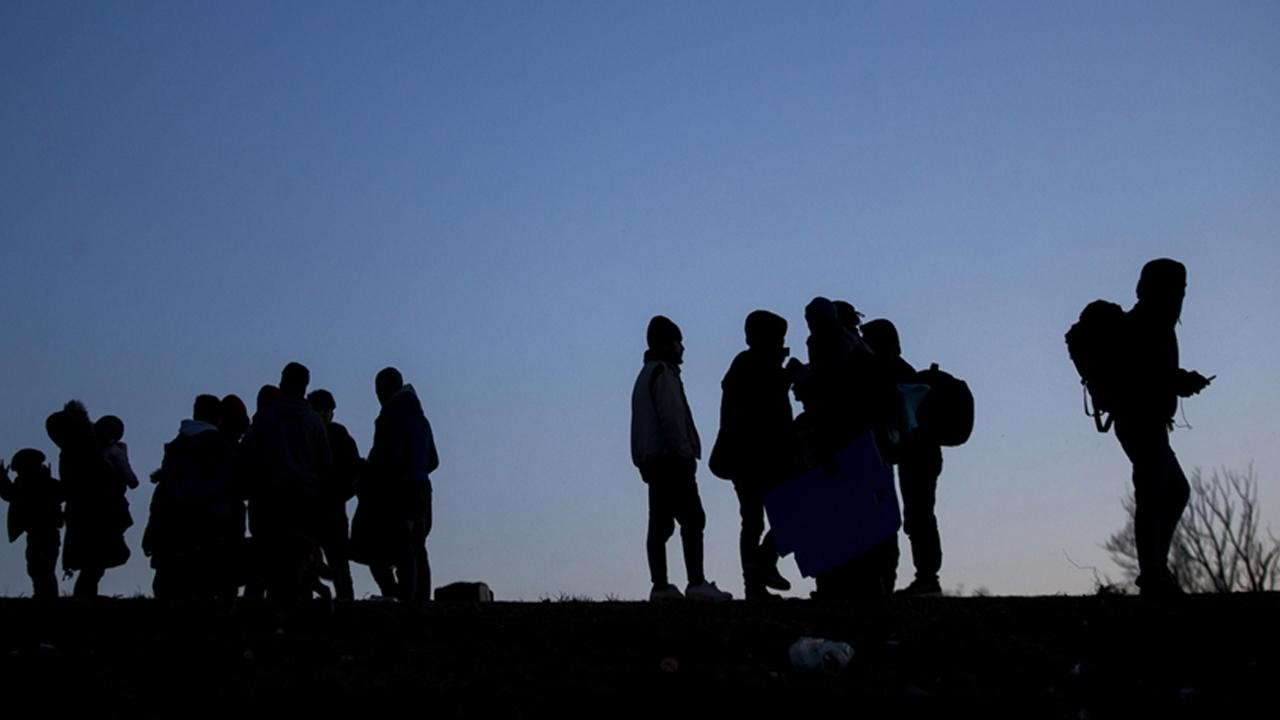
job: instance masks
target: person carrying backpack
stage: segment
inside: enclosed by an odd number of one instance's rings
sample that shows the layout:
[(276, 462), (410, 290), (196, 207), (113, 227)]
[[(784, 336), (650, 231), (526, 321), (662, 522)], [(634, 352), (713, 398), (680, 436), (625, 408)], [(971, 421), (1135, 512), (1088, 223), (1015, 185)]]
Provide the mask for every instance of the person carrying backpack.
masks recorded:
[[(1068, 348), (1094, 403), (1094, 417), (1100, 432), (1114, 426), (1117, 439), (1131, 463), (1135, 502), (1134, 524), (1139, 566), (1137, 586), (1144, 597), (1183, 594), (1167, 563), (1172, 539), (1190, 495), (1190, 485), (1168, 440), (1180, 397), (1190, 397), (1205, 389), (1213, 378), (1180, 368), (1176, 326), (1180, 317), (1186, 290), (1186, 267), (1181, 263), (1165, 257), (1148, 262), (1142, 269), (1136, 290), (1137, 302), (1129, 312), (1119, 315), (1111, 304), (1100, 301), (1090, 304), (1067, 336)], [(1111, 413), (1107, 423), (1100, 421), (1103, 412)]]

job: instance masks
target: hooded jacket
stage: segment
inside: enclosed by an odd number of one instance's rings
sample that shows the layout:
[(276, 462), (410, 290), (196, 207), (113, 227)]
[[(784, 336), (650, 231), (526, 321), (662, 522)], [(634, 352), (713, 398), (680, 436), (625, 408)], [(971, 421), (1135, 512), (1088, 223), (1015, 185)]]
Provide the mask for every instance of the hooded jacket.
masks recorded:
[(669, 459), (698, 460), (701, 455), (700, 441), (685, 394), (678, 365), (649, 350), (645, 355), (645, 362), (634, 385), (632, 399), (631, 438), (632, 461), (639, 468), (657, 460)]

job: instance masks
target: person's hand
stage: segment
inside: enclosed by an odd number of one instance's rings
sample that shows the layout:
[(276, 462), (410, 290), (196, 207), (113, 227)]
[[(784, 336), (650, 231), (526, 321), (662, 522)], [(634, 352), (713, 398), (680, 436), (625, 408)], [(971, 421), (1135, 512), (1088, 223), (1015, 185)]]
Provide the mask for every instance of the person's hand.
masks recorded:
[(1179, 391), (1179, 396), (1188, 397), (1197, 394), (1210, 385), (1215, 376), (1206, 377), (1195, 371), (1182, 373), (1180, 393)]

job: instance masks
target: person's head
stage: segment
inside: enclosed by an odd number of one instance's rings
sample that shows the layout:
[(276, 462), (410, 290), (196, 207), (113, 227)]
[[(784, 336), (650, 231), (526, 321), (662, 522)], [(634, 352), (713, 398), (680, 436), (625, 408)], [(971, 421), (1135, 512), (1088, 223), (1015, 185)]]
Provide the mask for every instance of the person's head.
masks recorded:
[(234, 439), (240, 438), (248, 429), (250, 421), (245, 403), (236, 394), (228, 394), (220, 400), (217, 425), (220, 431)]
[(297, 362), (290, 362), (282, 369), (280, 384), (280, 391), (283, 396), (293, 398), (303, 398), (306, 393), (306, 389), (310, 381), (310, 373), (307, 367)]
[(1187, 283), (1186, 268), (1182, 263), (1168, 258), (1162, 258), (1149, 261), (1144, 265), (1136, 289), (1136, 293), (1139, 303), (1158, 312), (1163, 317), (1172, 322), (1176, 322), (1180, 316)]
[(834, 307), (839, 324), (847, 331), (853, 333), (857, 333), (864, 315), (856, 310), (852, 304), (843, 300), (837, 300), (832, 303)]
[(863, 324), (861, 330), (862, 336), (866, 342), (877, 356), (898, 357), (902, 354), (898, 332), (892, 322), (886, 319), (874, 319)]
[(762, 349), (781, 349), (785, 344), (785, 338), (788, 326), (785, 318), (765, 310), (757, 310), (752, 312), (746, 317), (744, 330), (746, 342), (749, 348)]
[(395, 367), (386, 367), (377, 373), (375, 380), (375, 393), (380, 403), (384, 404), (398, 391), (403, 387), (404, 383), (401, 373)]
[(25, 448), (16, 452), (13, 456), (10, 464), (13, 470), (20, 476), (26, 476), (43, 473), (45, 469), (46, 456), (40, 451), (30, 448)]
[(805, 308), (805, 319), (811, 334), (821, 334), (835, 329), (839, 327), (838, 315), (834, 303), (827, 298), (819, 296), (814, 298)]
[(115, 443), (122, 440), (125, 432), (125, 426), (123, 422), (119, 417), (112, 415), (106, 415), (99, 418), (94, 424), (95, 435), (100, 443), (107, 444)]
[(646, 334), (646, 341), (649, 350), (677, 363), (681, 362), (684, 350), (682, 334), (678, 326), (666, 316), (656, 315), (649, 322)]
[(267, 408), (282, 396), (280, 389), (274, 385), (266, 384), (261, 387), (256, 395), (255, 408), (255, 412), (261, 412)]
[(332, 422), (336, 406), (336, 402), (332, 394), (327, 389), (318, 389), (308, 394), (306, 399), (310, 405), (327, 423)]
[(216, 396), (209, 394), (200, 394), (195, 399), (193, 404), (192, 419), (198, 422), (204, 422), (216, 425), (220, 419), (221, 401)]
[(79, 400), (71, 400), (65, 404), (63, 409), (50, 415), (46, 420), (46, 430), (51, 440), (62, 450), (87, 448), (92, 446), (96, 441), (93, 424), (90, 419), (86, 408)]

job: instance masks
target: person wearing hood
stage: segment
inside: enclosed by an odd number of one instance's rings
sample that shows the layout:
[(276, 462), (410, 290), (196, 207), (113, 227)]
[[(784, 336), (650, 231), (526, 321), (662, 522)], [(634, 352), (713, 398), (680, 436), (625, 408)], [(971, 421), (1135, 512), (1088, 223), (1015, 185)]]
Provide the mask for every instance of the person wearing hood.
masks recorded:
[(243, 504), (233, 479), (234, 441), (218, 427), (222, 402), (214, 395), (202, 394), (195, 399), (191, 419), (182, 420), (177, 436), (165, 446), (161, 467), (150, 476), (155, 486), (142, 543), (143, 553), (149, 557), (154, 570), (153, 593), (157, 599), (234, 599), (237, 586), (234, 564), (237, 549), (243, 537)]
[[(659, 315), (653, 317), (648, 325), (646, 339), (648, 348), (632, 393), (631, 438), (632, 459), (648, 489), (648, 521), (646, 549), (652, 584), (650, 601), (676, 600), (685, 597), (698, 600), (728, 600), (732, 597), (706, 578), (704, 572), (703, 533), (706, 519), (696, 483), (696, 467), (701, 451), (700, 441), (685, 394), (680, 372), (684, 349), (680, 328), (667, 317)], [(679, 522), (688, 583), (684, 594), (669, 581), (665, 546)]]
[(406, 602), (431, 600), (431, 573), (426, 543), (433, 521), (431, 473), (439, 467), (439, 459), (431, 427), (413, 386), (405, 383), (397, 368), (386, 367), (375, 376), (375, 393), (381, 406), (375, 425), (373, 442), (368, 456), (365, 475), (357, 489), (358, 504), (351, 530), (351, 559), (368, 565), (383, 596)]
[(124, 565), (131, 555), (123, 534), (133, 523), (126, 497), (127, 481), (112, 467), (99, 446), (88, 411), (81, 402), (73, 400), (46, 419), (46, 430), (50, 438), (59, 448), (59, 473), (66, 499), (65, 525), (66, 529), (62, 558), (65, 572), (79, 571), (72, 594), (79, 598), (97, 598), (100, 580), (107, 569)]
[(323, 533), (326, 489), (331, 481), (333, 466), (324, 420), (304, 399), (311, 372), (302, 364), (291, 361), (282, 371), (278, 397), (257, 412), (241, 444), (248, 486), (250, 531), (256, 548), (264, 559), (266, 591), (269, 599), (290, 603), (310, 594), (313, 583), (312, 570)]
[[(942, 594), (939, 577), (942, 560), (942, 549), (935, 510), (937, 485), (943, 464), (942, 452), (939, 444), (917, 433), (907, 433), (897, 452), (897, 472), (902, 503), (903, 529), (909, 539), (915, 571), (914, 579), (897, 593), (906, 596), (937, 596)], [(917, 382), (917, 371), (902, 357), (899, 335), (895, 325), (887, 319), (877, 319), (865, 323), (861, 333), (894, 383), (908, 384)], [(896, 551), (892, 560), (896, 570), (897, 558)]]
[(783, 591), (790, 590), (790, 584), (777, 570), (779, 557), (771, 532), (765, 533), (764, 495), (766, 491), (789, 479), (801, 469), (789, 395), (790, 382), (782, 364), (790, 351), (785, 346), (787, 320), (763, 309), (748, 314), (745, 323), (746, 349), (735, 357), (723, 380), (719, 432), (708, 464), (713, 473), (732, 482), (738, 499), (741, 520), (740, 553), (746, 599), (773, 599), (767, 588)]
[(1179, 321), (1186, 290), (1186, 266), (1174, 260), (1163, 258), (1150, 261), (1143, 267), (1136, 290), (1137, 302), (1127, 314), (1126, 378), (1112, 414), (1116, 436), (1133, 467), (1132, 476), (1135, 501), (1134, 526), (1139, 566), (1138, 586), (1142, 595), (1157, 596), (1177, 595), (1183, 592), (1167, 567), (1168, 555), (1174, 533), (1190, 496), (1189, 484), (1168, 439), (1180, 397), (1190, 397), (1205, 389), (1213, 378), (1180, 368), (1176, 326)]

